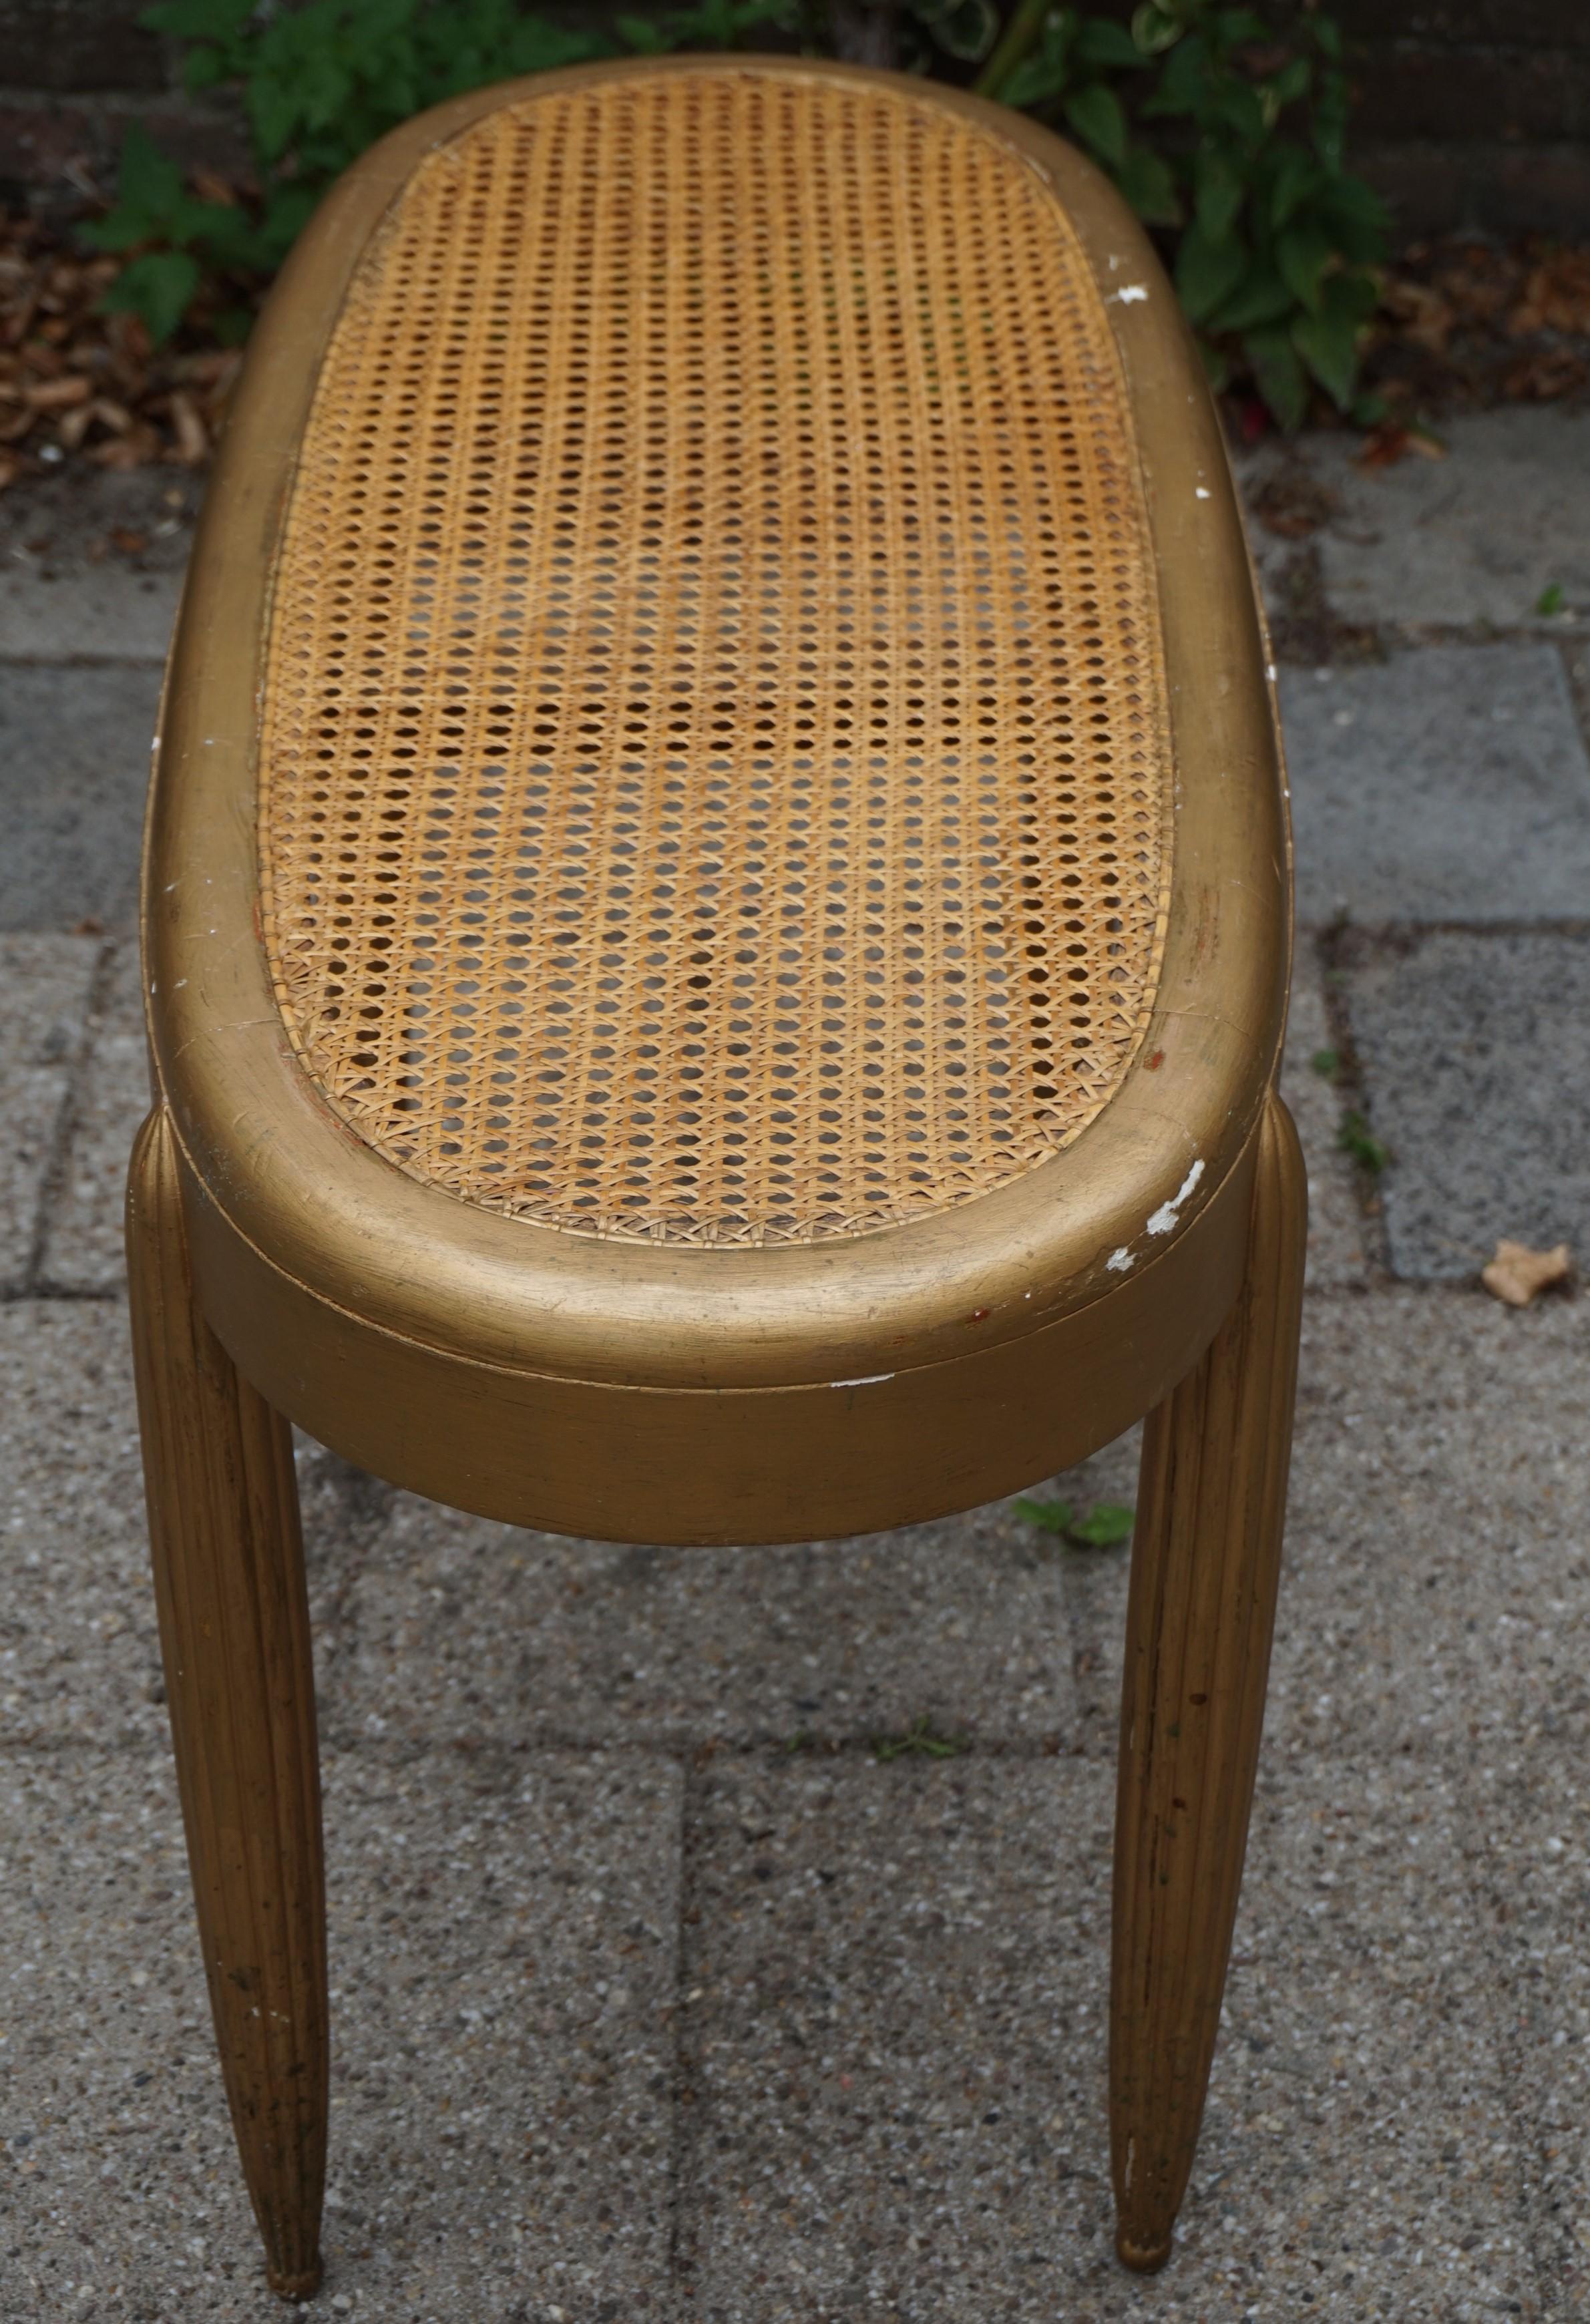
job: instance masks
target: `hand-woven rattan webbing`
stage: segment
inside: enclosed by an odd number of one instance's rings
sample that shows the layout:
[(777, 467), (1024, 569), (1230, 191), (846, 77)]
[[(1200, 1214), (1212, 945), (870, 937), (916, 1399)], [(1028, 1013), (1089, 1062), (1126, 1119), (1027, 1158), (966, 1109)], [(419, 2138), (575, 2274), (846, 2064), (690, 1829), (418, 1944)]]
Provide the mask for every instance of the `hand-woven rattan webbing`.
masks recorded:
[(265, 939), (285, 1020), (303, 1065), (364, 1140), (403, 1168), (467, 1198), (562, 1230), (702, 1245), (806, 1240), (883, 1229), (994, 1189), (1064, 1147), (1109, 1100), (1142, 1035), (1154, 995), (1169, 879), (1170, 764), (1154, 583), (1125, 395), (1102, 297), (1045, 181), (993, 134), (925, 98), (763, 68), (607, 81), (503, 106), (422, 162), (364, 257), (328, 347), (300, 458), (276, 573), (263, 709), (260, 821)]

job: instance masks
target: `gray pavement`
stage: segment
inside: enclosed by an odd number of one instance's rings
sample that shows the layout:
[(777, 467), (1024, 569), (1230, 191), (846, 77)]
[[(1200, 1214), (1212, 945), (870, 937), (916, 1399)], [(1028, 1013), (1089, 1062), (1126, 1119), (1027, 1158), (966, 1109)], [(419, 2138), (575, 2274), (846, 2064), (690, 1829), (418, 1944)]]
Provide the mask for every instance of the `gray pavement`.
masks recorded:
[(1590, 916), (1590, 769), (1562, 659), (1553, 644), (1508, 641), (1483, 646), (1446, 644), (1391, 651), (1379, 663), (1284, 669), (1279, 678), (1295, 815), (1299, 917), (1319, 927), (1343, 915), (1359, 923), (1459, 921), (1474, 924)]
[[(1256, 537), (1290, 664), (1282, 669), (1303, 909), (1284, 1082), (1306, 1146), (1313, 1215), (1287, 1570), (1250, 1867), (1205, 2136), (1171, 2267), (1140, 2283), (1112, 2261), (1103, 2075), (1111, 1797), (1126, 1559), (1058, 1548), (1004, 1506), (855, 1543), (689, 1554), (541, 1537), (445, 1512), (300, 1445), (326, 1766), (337, 2052), (325, 2312), (392, 2324), (790, 2324), (1347, 2319), (1579, 2319), (1590, 2310), (1590, 1360), (1581, 1297), (1505, 1310), (1476, 1286), (1498, 1236), (1590, 1250), (1590, 420), (1524, 411), (1458, 423), (1447, 458), (1361, 475), (1342, 437), (1280, 455), (1330, 494), (1314, 538)], [(10, 1876), (0, 1893), (5, 2196), (0, 2321), (271, 2318), (227, 2134), (190, 1918), (145, 1561), (119, 1250), (121, 1171), (146, 1094), (131, 930), (135, 832), (163, 632), (175, 602), (192, 494), (161, 479), (69, 484), (0, 523), (0, 787), (14, 844), (0, 872), (0, 1083), (10, 1133), (0, 1167), (0, 1788)], [(1132, 1499), (1136, 1432), (1051, 1488), (1079, 1503)], [(920, 1720), (959, 1747), (947, 1757), (874, 1753)]]

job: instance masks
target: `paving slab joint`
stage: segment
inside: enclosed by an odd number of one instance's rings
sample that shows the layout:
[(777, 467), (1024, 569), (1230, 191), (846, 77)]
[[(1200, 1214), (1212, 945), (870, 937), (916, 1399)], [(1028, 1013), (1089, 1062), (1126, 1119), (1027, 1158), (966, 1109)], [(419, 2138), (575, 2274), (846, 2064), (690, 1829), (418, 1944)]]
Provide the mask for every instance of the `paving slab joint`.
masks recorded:
[(1590, 638), (1581, 630), (1570, 634), (1566, 630), (1553, 641), (1564, 668), (1568, 692), (1586, 752), (1590, 755)]
[[(71, 1056), (65, 1086), (50, 1139), (49, 1152), (41, 1182), (28, 1257), (22, 1281), (13, 1296), (43, 1298), (74, 1296), (74, 1286), (51, 1285), (45, 1273), (45, 1257), (56, 1208), (63, 1197), (74, 1135), (79, 1116), (84, 1085), (95, 1047), (108, 1007), (118, 945), (112, 939), (100, 947), (90, 981), (81, 1033)], [(105, 1296), (98, 1289), (88, 1296)]]
[(706, 1787), (705, 1767), (711, 1756), (710, 1747), (677, 1755), (681, 1775), (679, 1828), (675, 1975), (670, 2029), (672, 2044), (669, 2088), (669, 2142), (666, 2280), (671, 2292), (689, 2300), (696, 2260), (688, 2196), (695, 2165), (693, 2062), (689, 2043), (689, 2009), (698, 1950), (690, 1933), (700, 1923), (700, 1808)]
[(1565, 2260), (1565, 2244), (1573, 2232), (1544, 2194), (1551, 2181), (1550, 2131), (1528, 2103), (1530, 2080), (1518, 2032), (1537, 2006), (1533, 1997), (1520, 1991), (1516, 1950), (1501, 1941), (1495, 1895), (1500, 1868), (1486, 1836), (1480, 1801), (1481, 1748), (1472, 1741), (1461, 1759), (1465, 1775), (1458, 1793), (1458, 1840), (1475, 1903), (1479, 1948), (1487, 1968), (1485, 1988), (1492, 1998), (1489, 2031), (1503, 2066), (1500, 2096), (1521, 2155), (1534, 2154), (1535, 2170), (1521, 2187), (1519, 2232), (1535, 2279), (1539, 2311), (1543, 2318), (1576, 2314), (1575, 2292)]
[[(1321, 975), (1327, 1020), (1336, 1065), (1331, 1082), (1343, 1125), (1352, 1117), (1368, 1124), (1369, 1100), (1347, 1005), (1345, 974), (1351, 927), (1345, 916), (1321, 928), (1311, 940)], [(1364, 1246), (1367, 1286), (1373, 1289), (1394, 1282), (1382, 1197), (1375, 1172), (1355, 1158), (1353, 1169), (1354, 1189), (1364, 1224)]]

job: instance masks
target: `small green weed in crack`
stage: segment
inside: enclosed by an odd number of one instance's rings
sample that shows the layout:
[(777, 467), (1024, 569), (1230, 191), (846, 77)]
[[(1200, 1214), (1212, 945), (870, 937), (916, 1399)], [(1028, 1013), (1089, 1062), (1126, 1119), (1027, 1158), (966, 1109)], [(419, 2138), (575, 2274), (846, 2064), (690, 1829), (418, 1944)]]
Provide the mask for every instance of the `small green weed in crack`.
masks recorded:
[(1553, 582), (1543, 590), (1536, 603), (1534, 610), (1537, 616), (1548, 617), (1560, 613), (1564, 607), (1564, 592), (1560, 584)]
[(873, 1737), (871, 1747), (875, 1757), (885, 1764), (907, 1756), (921, 1756), (935, 1759), (948, 1759), (961, 1755), (970, 1748), (970, 1738), (964, 1735), (945, 1735), (938, 1732), (926, 1714), (918, 1718), (899, 1735)]
[(1316, 1051), (1310, 1058), (1311, 1070), (1317, 1075), (1327, 1082), (1333, 1082), (1337, 1078), (1341, 1065), (1340, 1051), (1327, 1047)]
[(1346, 1153), (1363, 1168), (1373, 1176), (1379, 1176), (1392, 1159), (1391, 1150), (1372, 1132), (1364, 1113), (1350, 1108), (1344, 1114), (1336, 1139), (1338, 1148)]
[(1095, 1503), (1084, 1515), (1077, 1516), (1069, 1503), (1019, 1498), (1011, 1504), (1016, 1516), (1075, 1549), (1102, 1549), (1118, 1546), (1130, 1539), (1134, 1524), (1134, 1509), (1131, 1506), (1105, 1502)]

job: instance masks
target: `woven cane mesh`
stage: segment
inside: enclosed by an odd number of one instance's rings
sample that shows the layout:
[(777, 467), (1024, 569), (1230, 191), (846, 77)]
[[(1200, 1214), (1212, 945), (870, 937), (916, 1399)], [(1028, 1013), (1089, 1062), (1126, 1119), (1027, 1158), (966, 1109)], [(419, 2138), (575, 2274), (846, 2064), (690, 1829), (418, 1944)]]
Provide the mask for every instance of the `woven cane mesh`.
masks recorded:
[(995, 1189), (1065, 1147), (1109, 1099), (1143, 1030), (1157, 973), (1168, 878), (1169, 748), (1153, 582), (1124, 396), (1102, 302), (1061, 211), (1035, 171), (981, 128), (913, 97), (754, 70), (612, 80), (503, 106), (421, 163), (360, 266), (331, 340), (309, 420), (276, 574), (260, 741), (264, 936), (286, 1024), (303, 1064), (360, 1137), (398, 1166), (462, 1197), (563, 1230), (696, 1245), (809, 1240), (885, 1228)]

